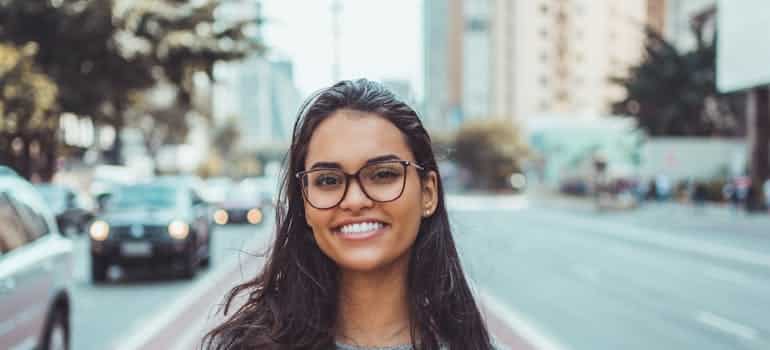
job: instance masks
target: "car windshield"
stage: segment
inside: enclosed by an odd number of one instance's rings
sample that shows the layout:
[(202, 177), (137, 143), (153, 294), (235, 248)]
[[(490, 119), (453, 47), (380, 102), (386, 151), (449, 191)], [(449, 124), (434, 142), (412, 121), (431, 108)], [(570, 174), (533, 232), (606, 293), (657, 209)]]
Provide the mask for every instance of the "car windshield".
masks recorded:
[(123, 187), (116, 191), (111, 197), (108, 203), (108, 209), (114, 210), (117, 209), (140, 208), (157, 208), (161, 209), (170, 208), (175, 208), (178, 204), (178, 190), (171, 186), (155, 185), (136, 185), (132, 186)]

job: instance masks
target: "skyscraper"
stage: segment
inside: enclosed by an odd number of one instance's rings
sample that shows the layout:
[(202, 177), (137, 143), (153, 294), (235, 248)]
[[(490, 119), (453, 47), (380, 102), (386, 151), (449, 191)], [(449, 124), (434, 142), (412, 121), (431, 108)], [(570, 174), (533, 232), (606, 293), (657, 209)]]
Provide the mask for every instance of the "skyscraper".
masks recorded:
[[(459, 107), (463, 119), (493, 117), (524, 120), (543, 114), (606, 114), (613, 101), (622, 98), (624, 90), (610, 83), (610, 78), (622, 76), (641, 59), (648, 3), (644, 0), (613, 1), (609, 0), (425, 0), (425, 110), (437, 120), (451, 120), (449, 110)], [(453, 69), (462, 69), (460, 82), (452, 81)], [(459, 100), (451, 100), (453, 89), (460, 89)], [(448, 127), (457, 126), (445, 122)]]

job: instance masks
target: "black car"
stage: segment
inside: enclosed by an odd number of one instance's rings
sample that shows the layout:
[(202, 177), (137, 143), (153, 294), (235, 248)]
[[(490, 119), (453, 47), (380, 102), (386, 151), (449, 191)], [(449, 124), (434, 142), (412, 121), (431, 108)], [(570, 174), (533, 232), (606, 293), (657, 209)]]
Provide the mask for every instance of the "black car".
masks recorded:
[(105, 281), (107, 268), (111, 265), (146, 265), (180, 267), (184, 278), (193, 278), (199, 266), (208, 266), (210, 261), (210, 232), (208, 204), (204, 202), (192, 187), (184, 183), (155, 182), (152, 183), (118, 187), (112, 193), (106, 204), (105, 210), (90, 226), (89, 233), (91, 244), (92, 268), (92, 278), (94, 282)]
[(41, 194), (53, 212), (56, 218), (57, 224), (61, 232), (69, 236), (76, 234), (81, 234), (87, 231), (89, 223), (93, 219), (93, 215), (92, 211), (84, 207), (78, 200), (77, 194), (71, 189), (65, 186), (49, 184), (38, 184), (34, 186)]

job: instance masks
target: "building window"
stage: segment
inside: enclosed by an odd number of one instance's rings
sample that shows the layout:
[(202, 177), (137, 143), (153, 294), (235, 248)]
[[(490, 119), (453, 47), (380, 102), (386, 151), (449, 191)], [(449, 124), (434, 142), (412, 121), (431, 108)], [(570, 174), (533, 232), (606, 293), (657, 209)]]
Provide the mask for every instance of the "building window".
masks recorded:
[(467, 31), (474, 32), (482, 32), (487, 30), (488, 26), (488, 24), (486, 20), (481, 18), (470, 18), (466, 23), (466, 27)]
[(540, 31), (540, 36), (543, 38), (547, 38), (548, 36), (548, 32), (547, 28), (542, 28)]
[(540, 111), (547, 111), (550, 109), (550, 105), (549, 102), (544, 100), (540, 102), (539, 107)]
[(549, 10), (548, 5), (546, 4), (541, 4), (540, 9), (541, 13), (543, 14), (547, 14)]
[(539, 80), (542, 87), (547, 87), (549, 82), (548, 77), (544, 76), (541, 76)]
[(542, 52), (540, 55), (540, 59), (541, 63), (547, 63), (548, 59), (548, 53), (546, 52)]

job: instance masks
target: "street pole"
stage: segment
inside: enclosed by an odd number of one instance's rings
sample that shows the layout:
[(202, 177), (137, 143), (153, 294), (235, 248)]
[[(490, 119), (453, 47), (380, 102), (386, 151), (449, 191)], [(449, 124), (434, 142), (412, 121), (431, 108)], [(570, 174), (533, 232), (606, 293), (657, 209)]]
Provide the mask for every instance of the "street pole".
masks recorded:
[(770, 175), (770, 107), (769, 103), (770, 95), (770, 88), (767, 86), (762, 86), (754, 89), (750, 92), (749, 104), (747, 112), (748, 138), (750, 161), (750, 176), (751, 182), (746, 205), (747, 211), (760, 211), (765, 209), (767, 204), (764, 200), (763, 185)]

